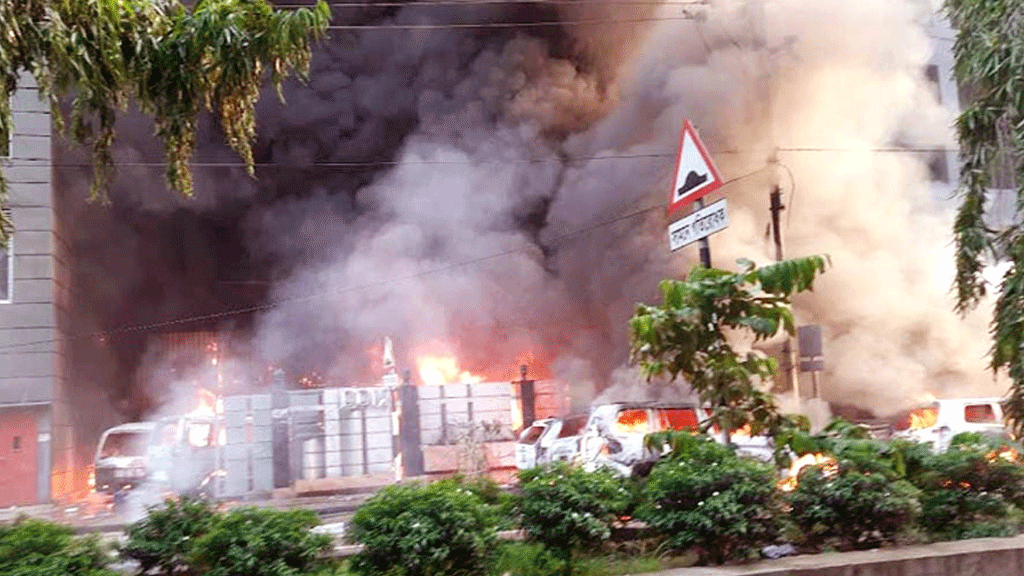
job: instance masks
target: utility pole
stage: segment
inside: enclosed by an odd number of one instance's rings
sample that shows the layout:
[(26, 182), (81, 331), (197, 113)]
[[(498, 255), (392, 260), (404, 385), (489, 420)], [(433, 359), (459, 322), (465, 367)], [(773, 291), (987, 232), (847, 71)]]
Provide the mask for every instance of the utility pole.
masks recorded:
[(780, 262), (783, 258), (783, 251), (781, 239), (780, 220), (780, 213), (786, 207), (781, 204), (781, 194), (780, 187), (774, 183), (770, 198), (770, 208), (772, 223), (773, 240), (775, 249), (775, 260)]
[[(765, 0), (750, 0), (755, 35), (760, 38), (762, 44), (760, 48), (763, 57), (761, 61), (764, 67), (761, 79), (763, 83), (765, 111), (769, 146), (776, 146), (775, 138), (770, 60), (772, 55), (769, 38), (769, 29), (765, 7)], [(781, 211), (785, 208), (781, 201), (781, 192), (778, 182), (778, 175), (776, 150), (772, 150), (767, 162), (772, 167), (771, 174), (770, 210), (776, 261), (784, 260), (780, 221)], [(782, 352), (782, 366), (785, 376), (791, 385), (795, 402), (798, 408), (802, 405), (795, 359), (790, 336), (786, 334)]]
[[(780, 216), (785, 207), (782, 203), (780, 187), (775, 183), (770, 194), (770, 208), (772, 227), (772, 232), (776, 261), (784, 260), (781, 236)], [(795, 402), (800, 406), (802, 399), (799, 388), (798, 375), (796, 369), (796, 364), (791, 343), (791, 339), (787, 333), (784, 341), (782, 352), (783, 360), (782, 365), (784, 373), (792, 388)], [(774, 157), (771, 163), (774, 167)]]

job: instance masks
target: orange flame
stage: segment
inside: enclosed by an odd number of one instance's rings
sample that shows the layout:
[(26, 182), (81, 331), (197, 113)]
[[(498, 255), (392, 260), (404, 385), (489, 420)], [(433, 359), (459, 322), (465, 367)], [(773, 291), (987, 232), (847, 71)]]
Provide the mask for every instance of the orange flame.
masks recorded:
[(910, 420), (909, 429), (915, 429), (927, 428), (936, 425), (938, 414), (938, 408), (932, 407), (922, 408), (911, 412), (909, 416)]
[(476, 383), (484, 381), (484, 377), (462, 369), (456, 356), (447, 345), (435, 343), (432, 347), (433, 353), (418, 355), (415, 360), (418, 375), (421, 383), (427, 385), (440, 385), (454, 383)]
[(792, 463), (787, 477), (781, 480), (778, 484), (778, 488), (783, 491), (787, 492), (795, 490), (799, 484), (798, 479), (799, 473), (807, 466), (820, 466), (825, 477), (831, 477), (838, 473), (838, 462), (831, 456), (821, 453), (810, 453), (800, 457)]
[(197, 416), (216, 416), (219, 400), (216, 394), (209, 390), (200, 387), (198, 394), (198, 406), (189, 414)]
[(986, 459), (990, 462), (994, 462), (999, 459), (1003, 459), (1010, 462), (1017, 462), (1020, 456), (1016, 450), (1005, 445), (998, 450), (993, 450), (986, 454)]
[(748, 438), (752, 436), (752, 432), (751, 425), (748, 423), (742, 427), (734, 430), (730, 433), (732, 437), (746, 437)]
[(623, 434), (645, 433), (650, 432), (650, 425), (646, 410), (623, 410), (618, 416), (615, 427), (618, 433)]

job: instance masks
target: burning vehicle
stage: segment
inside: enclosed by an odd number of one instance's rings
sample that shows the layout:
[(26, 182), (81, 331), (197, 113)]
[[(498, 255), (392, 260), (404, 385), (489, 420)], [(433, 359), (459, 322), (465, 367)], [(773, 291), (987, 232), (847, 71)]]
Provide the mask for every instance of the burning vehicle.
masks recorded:
[(1013, 439), (1005, 425), (1000, 398), (961, 398), (959, 399), (940, 399), (898, 414), (892, 426), (891, 437), (908, 439), (916, 442), (931, 443), (935, 452), (941, 452), (948, 449), (951, 439), (956, 435), (963, 432), (977, 432), (1000, 438)]
[(581, 434), (588, 420), (588, 415), (576, 415), (563, 418), (549, 418), (538, 420), (522, 432), (515, 446), (515, 463), (517, 468), (521, 470), (552, 462), (570, 462), (576, 460), (580, 452)]
[(616, 403), (597, 406), (592, 411), (581, 440), (581, 456), (584, 467), (592, 470), (606, 465), (622, 475), (630, 475), (657, 461), (661, 455), (644, 447), (644, 437), (650, 433), (671, 430), (698, 430), (700, 421), (698, 405), (690, 403), (670, 404)]
[(112, 495), (140, 484), (150, 476), (151, 468), (149, 457), (156, 424), (148, 422), (134, 422), (119, 425), (104, 431), (98, 444), (94, 463), (95, 489), (98, 493)]
[[(694, 403), (618, 403), (603, 405), (594, 408), (582, 435), (581, 446), (581, 458), (585, 468), (590, 469), (606, 466), (623, 475), (642, 473), (661, 457), (660, 453), (647, 449), (644, 445), (644, 437), (650, 433), (673, 430), (697, 431), (706, 418), (708, 411)], [(772, 458), (774, 449), (770, 437), (751, 435), (747, 430), (736, 430), (730, 435), (729, 444), (734, 446), (739, 454), (767, 461)], [(715, 427), (709, 431), (718, 442), (724, 442), (723, 436)]]
[(154, 422), (136, 422), (119, 425), (105, 431), (98, 444), (95, 460), (95, 491), (115, 497), (144, 484), (157, 491), (179, 494), (199, 494), (217, 471), (217, 445), (222, 444), (221, 429), (213, 415), (190, 414), (182, 416), (167, 417)]

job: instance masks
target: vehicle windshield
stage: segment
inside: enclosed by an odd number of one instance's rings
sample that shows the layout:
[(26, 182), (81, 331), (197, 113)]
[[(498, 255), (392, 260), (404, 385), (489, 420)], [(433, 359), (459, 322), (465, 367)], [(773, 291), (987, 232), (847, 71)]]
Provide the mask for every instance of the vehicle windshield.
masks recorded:
[(137, 457), (145, 455), (148, 437), (148, 432), (117, 432), (109, 434), (105, 440), (100, 453), (100, 458), (123, 457)]
[(519, 443), (524, 444), (535, 444), (547, 427), (543, 425), (533, 425), (524, 432), (519, 439)]

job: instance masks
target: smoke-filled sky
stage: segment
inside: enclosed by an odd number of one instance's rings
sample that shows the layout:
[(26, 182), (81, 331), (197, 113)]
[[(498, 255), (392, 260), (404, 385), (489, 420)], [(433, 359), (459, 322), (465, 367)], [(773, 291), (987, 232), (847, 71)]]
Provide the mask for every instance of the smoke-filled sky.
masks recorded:
[[(247, 352), (299, 374), (314, 371), (337, 383), (370, 381), (372, 352), (384, 336), (393, 337), (400, 366), (410, 366), (416, 354), (454, 352), (468, 370), (494, 378), (513, 378), (526, 358), (537, 373), (568, 378), (583, 402), (628, 360), (626, 322), (638, 300), (654, 301), (658, 279), (683, 275), (697, 260), (694, 247), (669, 254), (664, 209), (680, 126), (685, 118), (693, 120), (727, 181), (731, 227), (710, 240), (715, 266), (731, 268), (740, 256), (764, 263), (775, 257), (767, 231), (769, 190), (776, 181), (784, 192), (783, 234), (787, 256), (828, 253), (834, 266), (796, 306), (801, 321), (822, 323), (825, 337), (824, 397), (884, 414), (929, 394), (946, 395), (999, 394), (1002, 388), (985, 369), (985, 312), (962, 319), (952, 313), (948, 205), (928, 179), (928, 154), (891, 152), (892, 147), (926, 148), (951, 144), (952, 112), (939, 106), (924, 73), (934, 46), (921, 25), (931, 10), (909, 0), (773, 0), (761, 4), (729, 0), (710, 3), (578, 0), (572, 3), (395, 3), (335, 8), (335, 24), (383, 26), (354, 32), (335, 30), (316, 52), (308, 85), (291, 81), (282, 107), (268, 89), (259, 109), (256, 182), (237, 167), (210, 168), (206, 163), (238, 163), (208, 119), (201, 128), (195, 199), (178, 199), (162, 185), (159, 146), (149, 136), (152, 128), (133, 114), (124, 119), (116, 158), (124, 164), (109, 207), (71, 203), (81, 330), (110, 329), (281, 301), (269, 310), (179, 327), (237, 332)], [(154, 376), (153, 338), (112, 338), (103, 350), (81, 352), (83, 358), (109, 354), (118, 370), (86, 375), (126, 417), (138, 417), (166, 395)], [(86, 174), (66, 165), (56, 171), (62, 188), (86, 192)], [(561, 25), (399, 28), (390, 25), (553, 22)], [(59, 163), (79, 162), (84, 152), (61, 147)], [(779, 166), (767, 164), (776, 147)]]

